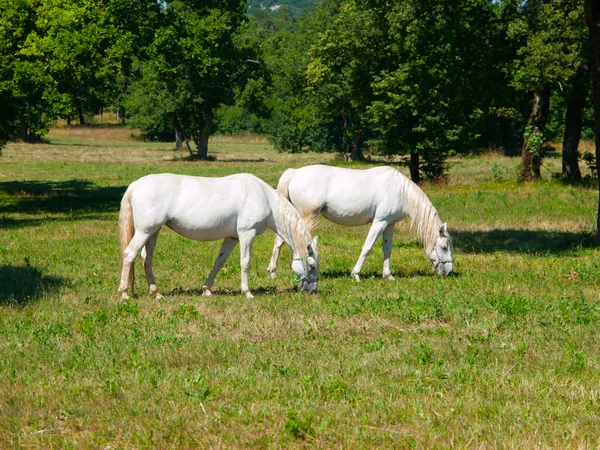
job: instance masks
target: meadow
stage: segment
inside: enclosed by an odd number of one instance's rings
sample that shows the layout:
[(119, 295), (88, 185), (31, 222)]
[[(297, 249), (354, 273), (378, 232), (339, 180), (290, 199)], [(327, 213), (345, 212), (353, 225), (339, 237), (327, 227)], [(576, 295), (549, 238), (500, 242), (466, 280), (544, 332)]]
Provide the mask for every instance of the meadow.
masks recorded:
[(136, 272), (136, 296), (124, 302), (118, 296), (119, 266), (117, 220), (120, 198), (129, 183), (146, 174), (164, 172), (211, 176), (250, 171), (274, 186), (285, 168), (321, 163), (360, 168), (386, 163), (385, 159), (353, 164), (327, 154), (279, 154), (265, 140), (214, 138), (209, 146), (210, 161), (192, 161), (170, 144), (135, 141), (124, 128), (53, 129), (44, 145), (9, 144), (0, 158), (0, 448), (34, 447), (45, 448), (596, 448), (600, 447), (600, 257), (594, 237), (598, 194), (594, 187), (561, 184), (549, 175), (560, 170), (560, 148), (545, 159), (544, 181), (522, 185), (515, 181), (517, 160), (493, 153), (451, 159), (447, 183), (423, 186), (453, 236), (455, 277), (438, 278), (409, 224), (400, 222), (395, 232), (391, 266), (395, 281), (381, 279), (381, 244), (377, 244), (365, 264), (359, 284), (349, 277), (367, 232), (367, 227), (343, 228), (320, 219), (316, 232), (321, 254), (320, 295), (298, 294), (289, 264), (289, 249), (283, 249), (278, 278), (272, 281), (266, 273), (274, 237), (269, 231), (255, 241), (250, 278), (253, 301), (240, 296), (239, 250), (235, 250), (215, 282), (214, 297), (201, 297), (201, 289), (221, 242), (192, 242), (164, 228), (160, 235), (154, 261), (155, 277), (165, 299), (149, 299), (139, 261)]

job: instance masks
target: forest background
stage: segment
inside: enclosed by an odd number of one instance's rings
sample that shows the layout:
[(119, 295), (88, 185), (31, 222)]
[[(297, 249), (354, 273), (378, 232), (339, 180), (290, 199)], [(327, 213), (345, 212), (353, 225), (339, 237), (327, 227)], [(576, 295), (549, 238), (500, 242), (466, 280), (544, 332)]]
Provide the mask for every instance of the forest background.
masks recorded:
[[(115, 109), (123, 122), (141, 130), (146, 139), (185, 142), (192, 156), (207, 158), (209, 134), (259, 133), (268, 135), (278, 150), (340, 152), (355, 160), (365, 154), (405, 155), (413, 181), (444, 178), (448, 155), (474, 153), (481, 149), (499, 148), (507, 153), (522, 152), (521, 179), (539, 179), (545, 141), (564, 140), (562, 177), (571, 181), (580, 179), (577, 147), (580, 137), (593, 138), (593, 117), (591, 67), (594, 43), (587, 25), (583, 0), (530, 1), (455, 0), (451, 1), (305, 0), (281, 2), (252, 0), (164, 1), (109, 0), (104, 2), (40, 0), (0, 1), (0, 99), (3, 105), (0, 121), (1, 142), (16, 138), (31, 142), (42, 140), (57, 117), (84, 125), (96, 114)], [(588, 7), (588, 22), (592, 24), (594, 11)], [(594, 167), (594, 154), (583, 157)]]

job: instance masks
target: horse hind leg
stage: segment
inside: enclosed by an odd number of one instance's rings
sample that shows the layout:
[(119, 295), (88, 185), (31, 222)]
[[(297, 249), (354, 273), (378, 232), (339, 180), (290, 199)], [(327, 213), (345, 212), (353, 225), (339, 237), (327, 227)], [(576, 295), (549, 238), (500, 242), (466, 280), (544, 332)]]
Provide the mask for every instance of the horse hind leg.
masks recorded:
[(129, 298), (128, 294), (129, 280), (131, 273), (132, 266), (136, 256), (145, 245), (148, 240), (154, 233), (141, 232), (136, 230), (135, 234), (125, 250), (123, 255), (121, 279), (118, 291), (121, 293), (122, 299), (125, 299)]
[(213, 295), (211, 291), (213, 286), (214, 280), (217, 274), (221, 269), (234, 248), (238, 244), (238, 239), (232, 238), (226, 238), (223, 242), (220, 250), (215, 260), (213, 268), (210, 273), (205, 282), (203, 288), (203, 295), (208, 296)]
[(152, 268), (153, 258), (159, 232), (158, 231), (149, 238), (144, 246), (141, 251), (141, 257), (143, 264), (148, 285), (149, 295), (157, 299), (164, 297), (159, 291), (155, 281)]

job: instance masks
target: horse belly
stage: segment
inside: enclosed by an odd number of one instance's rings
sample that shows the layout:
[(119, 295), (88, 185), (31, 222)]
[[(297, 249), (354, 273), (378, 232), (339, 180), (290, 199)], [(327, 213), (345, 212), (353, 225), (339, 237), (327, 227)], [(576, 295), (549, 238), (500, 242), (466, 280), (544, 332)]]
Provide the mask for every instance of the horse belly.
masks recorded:
[(219, 223), (209, 223), (196, 222), (192, 223), (184, 220), (171, 219), (166, 225), (179, 234), (187, 238), (200, 241), (211, 241), (224, 239), (228, 237), (237, 238), (237, 231), (234, 223), (230, 223), (230, 221), (226, 221)]
[(347, 203), (343, 207), (330, 205), (329, 204), (324, 207), (321, 213), (326, 219), (334, 223), (345, 226), (358, 226), (367, 224), (373, 221), (373, 211), (369, 208), (361, 208), (357, 207), (351, 203)]

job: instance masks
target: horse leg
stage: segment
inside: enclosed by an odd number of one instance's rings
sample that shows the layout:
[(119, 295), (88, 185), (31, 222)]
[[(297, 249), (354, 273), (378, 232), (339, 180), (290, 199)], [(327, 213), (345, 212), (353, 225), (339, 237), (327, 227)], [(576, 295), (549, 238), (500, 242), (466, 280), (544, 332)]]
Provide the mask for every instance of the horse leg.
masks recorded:
[(274, 279), (276, 278), (276, 273), (277, 265), (280, 254), (281, 249), (284, 243), (284, 241), (280, 236), (276, 234), (275, 241), (272, 253), (272, 257), (267, 270), (268, 270), (271, 278)]
[(357, 262), (353, 269), (352, 268), (351, 276), (354, 276), (357, 281), (360, 281), (360, 277), (359, 275), (363, 264), (366, 258), (370, 252), (373, 246), (376, 241), (386, 228), (389, 224), (387, 222), (379, 221), (374, 221), (370, 229), (362, 249), (361, 253)]
[(251, 251), (254, 240), (256, 236), (256, 231), (252, 230), (239, 234), (240, 250), (241, 278), (241, 292), (249, 299), (253, 298), (248, 285), (248, 275), (250, 264)]
[(149, 233), (141, 232), (136, 230), (135, 234), (124, 252), (122, 264), (122, 272), (120, 284), (118, 291), (122, 293), (122, 299), (130, 298), (127, 293), (132, 265), (137, 255), (144, 246), (153, 233)]
[(390, 258), (392, 246), (392, 241), (395, 224), (389, 224), (385, 229), (383, 233), (383, 254), (384, 258), (383, 265), (383, 277), (390, 280), (394, 280), (390, 270)]
[(155, 299), (159, 299), (163, 297), (161, 293), (158, 290), (153, 274), (152, 268), (153, 256), (155, 249), (159, 232), (157, 230), (148, 240), (146, 244), (141, 251), (141, 257), (143, 264), (148, 284), (149, 290), (149, 295), (154, 297)]
[(213, 295), (211, 291), (215, 278), (217, 274), (223, 266), (232, 251), (238, 243), (238, 239), (232, 238), (226, 238), (223, 242), (220, 250), (215, 260), (214, 265), (211, 271), (204, 284), (203, 289), (203, 295), (208, 296)]

